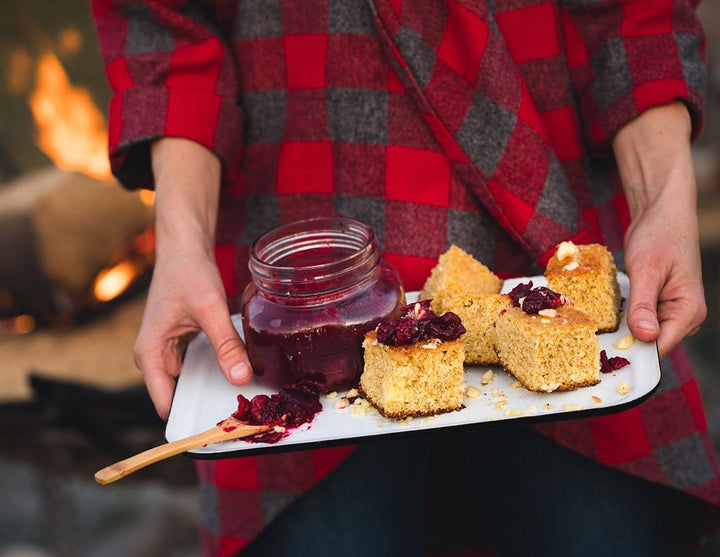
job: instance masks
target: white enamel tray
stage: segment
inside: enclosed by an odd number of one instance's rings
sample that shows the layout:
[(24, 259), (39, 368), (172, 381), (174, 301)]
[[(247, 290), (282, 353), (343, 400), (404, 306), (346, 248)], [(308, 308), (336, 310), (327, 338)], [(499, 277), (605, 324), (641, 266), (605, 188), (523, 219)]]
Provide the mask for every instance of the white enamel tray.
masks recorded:
[[(632, 363), (612, 374), (601, 374), (601, 382), (597, 385), (566, 392), (536, 393), (514, 385), (515, 380), (499, 367), (467, 366), (465, 376), (467, 387), (473, 386), (481, 392), (476, 398), (466, 397), (464, 409), (432, 417), (398, 421), (382, 417), (372, 409), (364, 416), (352, 412), (350, 408), (335, 409), (336, 399), (321, 398), (323, 409), (312, 422), (292, 431), (287, 437), (275, 444), (252, 443), (241, 440), (218, 443), (190, 451), (189, 455), (196, 458), (221, 458), (313, 447), (338, 445), (377, 439), (382, 436), (427, 432), (538, 423), (618, 412), (638, 404), (650, 396), (660, 382), (660, 370), (656, 344), (636, 341), (628, 350), (618, 350), (613, 345), (629, 332), (624, 317), (618, 331), (599, 335), (600, 348), (606, 350), (608, 357), (621, 355)], [(254, 381), (242, 387), (236, 387), (227, 382), (219, 369), (216, 358), (207, 337), (201, 334), (189, 343), (166, 429), (166, 439), (171, 442), (208, 429), (237, 410), (236, 396), (240, 392), (250, 399), (257, 394), (274, 392)], [(626, 275), (620, 273), (619, 281), (624, 299), (628, 299), (629, 283)], [(528, 278), (506, 280), (502, 292), (507, 292), (520, 282), (526, 282)], [(486, 385), (482, 385), (482, 378), (489, 368), (494, 371), (494, 379)], [(622, 380), (631, 385), (628, 394), (618, 394), (618, 385)], [(544, 277), (529, 277), (537, 287), (546, 284)], [(242, 336), (240, 317), (236, 315), (232, 319)], [(408, 293), (408, 301), (414, 301), (418, 293)]]

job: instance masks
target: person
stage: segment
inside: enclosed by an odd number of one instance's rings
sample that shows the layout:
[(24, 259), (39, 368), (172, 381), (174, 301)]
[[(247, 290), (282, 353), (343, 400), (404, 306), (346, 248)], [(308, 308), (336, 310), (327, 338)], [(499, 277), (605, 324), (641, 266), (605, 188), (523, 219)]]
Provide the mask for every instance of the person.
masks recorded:
[[(110, 156), (114, 173), (127, 188), (152, 187), (156, 193), (157, 260), (134, 355), (160, 417), (167, 418), (187, 336), (202, 330), (208, 335), (226, 379), (238, 387), (250, 381), (253, 369), (230, 319), (247, 280), (248, 244), (274, 225), (309, 216), (342, 214), (359, 218), (375, 228), (385, 257), (399, 269), (406, 290), (419, 289), (438, 256), (456, 243), (503, 277), (536, 274), (560, 241), (601, 242), (610, 249), (633, 283), (626, 309), (630, 330), (637, 339), (658, 342), (663, 377), (656, 395), (633, 409), (603, 417), (445, 438), (198, 462), (203, 504), (200, 528), (206, 554), (330, 554), (419, 555), (426, 550), (425, 476), (441, 481), (433, 462), (451, 477), (468, 466), (466, 490), (483, 505), (498, 553), (657, 555), (663, 533), (691, 536), (706, 533), (720, 503), (718, 472), (698, 389), (680, 341), (697, 330), (705, 316), (698, 242), (695, 183), (690, 144), (702, 125), (703, 33), (691, 2), (529, 1), (306, 0), (210, 2), (93, 0), (93, 8), (102, 52), (114, 94), (110, 106)], [(664, 527), (667, 502), (685, 519)], [(448, 555), (452, 540), (429, 546)]]

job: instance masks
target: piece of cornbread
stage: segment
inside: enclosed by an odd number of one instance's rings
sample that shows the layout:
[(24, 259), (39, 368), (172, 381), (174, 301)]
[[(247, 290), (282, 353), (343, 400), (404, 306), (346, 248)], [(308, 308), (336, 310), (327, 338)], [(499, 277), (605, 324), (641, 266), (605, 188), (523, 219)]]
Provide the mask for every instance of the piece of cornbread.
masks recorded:
[(370, 331), (364, 337), (364, 370), (360, 380), (359, 391), (386, 417), (398, 418), (433, 415), (463, 408), (464, 392), (463, 374), (464, 340), (442, 341), (431, 339), (407, 345), (388, 346), (378, 342), (376, 331)]
[(513, 307), (502, 312), (496, 319), (496, 348), (501, 365), (514, 376), (529, 390), (549, 392), (559, 390), (570, 390), (580, 387), (593, 385), (599, 383), (600, 360), (599, 343), (595, 335), (596, 327), (595, 321), (582, 312), (567, 306), (561, 306), (554, 309), (548, 309), (534, 315), (527, 314), (518, 307)]
[(612, 332), (617, 330), (621, 316), (621, 295), (617, 277), (617, 269), (611, 253), (601, 244), (577, 245), (570, 242), (562, 242), (553, 256), (549, 261), (545, 273), (549, 288), (569, 298), (574, 308), (585, 313), (597, 322), (599, 332)]

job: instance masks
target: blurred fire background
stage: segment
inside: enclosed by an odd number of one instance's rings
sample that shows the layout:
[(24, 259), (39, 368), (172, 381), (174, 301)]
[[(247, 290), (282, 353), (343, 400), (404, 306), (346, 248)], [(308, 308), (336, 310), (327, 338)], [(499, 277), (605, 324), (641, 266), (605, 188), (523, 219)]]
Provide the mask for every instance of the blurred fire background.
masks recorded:
[[(0, 557), (102, 555), (194, 555), (200, 553), (195, 528), (196, 496), (191, 462), (183, 457), (160, 463), (113, 487), (96, 487), (91, 474), (105, 465), (163, 441), (163, 424), (156, 418), (132, 359), (132, 346), (140, 321), (154, 253), (152, 194), (124, 192), (111, 178), (106, 153), (106, 109), (111, 94), (106, 83), (88, 4), (85, 0), (5, 0), (0, 25), (0, 421)], [(720, 447), (720, 288), (720, 52), (720, 0), (707, 0), (700, 9), (708, 34), (707, 124), (694, 149), (698, 173), (703, 261), (709, 316), (704, 328), (687, 343), (699, 377), (716, 447)], [(720, 540), (710, 540), (701, 555), (720, 555)]]

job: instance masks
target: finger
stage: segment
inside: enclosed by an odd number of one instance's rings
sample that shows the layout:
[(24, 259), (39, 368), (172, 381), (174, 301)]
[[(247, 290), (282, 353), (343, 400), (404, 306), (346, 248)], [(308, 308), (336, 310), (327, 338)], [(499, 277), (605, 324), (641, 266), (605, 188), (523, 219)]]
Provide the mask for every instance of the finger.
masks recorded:
[(171, 406), (176, 384), (176, 379), (180, 371), (181, 363), (177, 348), (172, 352), (165, 351), (165, 358), (161, 347), (149, 347), (139, 342), (135, 349), (135, 362), (142, 374), (149, 394), (157, 412), (161, 419), (167, 420)]
[(706, 315), (705, 299), (701, 296), (687, 300), (681, 302), (665, 302), (661, 304), (659, 313), (660, 321), (660, 334), (658, 338), (658, 350), (662, 358), (671, 351), (682, 339), (693, 335), (698, 331)]
[(230, 383), (237, 385), (242, 385), (248, 383), (252, 376), (252, 370), (245, 347), (233, 324), (227, 309), (218, 312), (209, 319), (202, 319), (201, 326), (207, 335), (215, 351), (220, 368)]
[(630, 269), (628, 269), (631, 279), (631, 285), (628, 303), (628, 314), (627, 321), (631, 332), (637, 339), (649, 342), (657, 339), (660, 333), (660, 325), (657, 312), (658, 297), (664, 283), (664, 279), (658, 272), (653, 272), (648, 269), (630, 274)]

